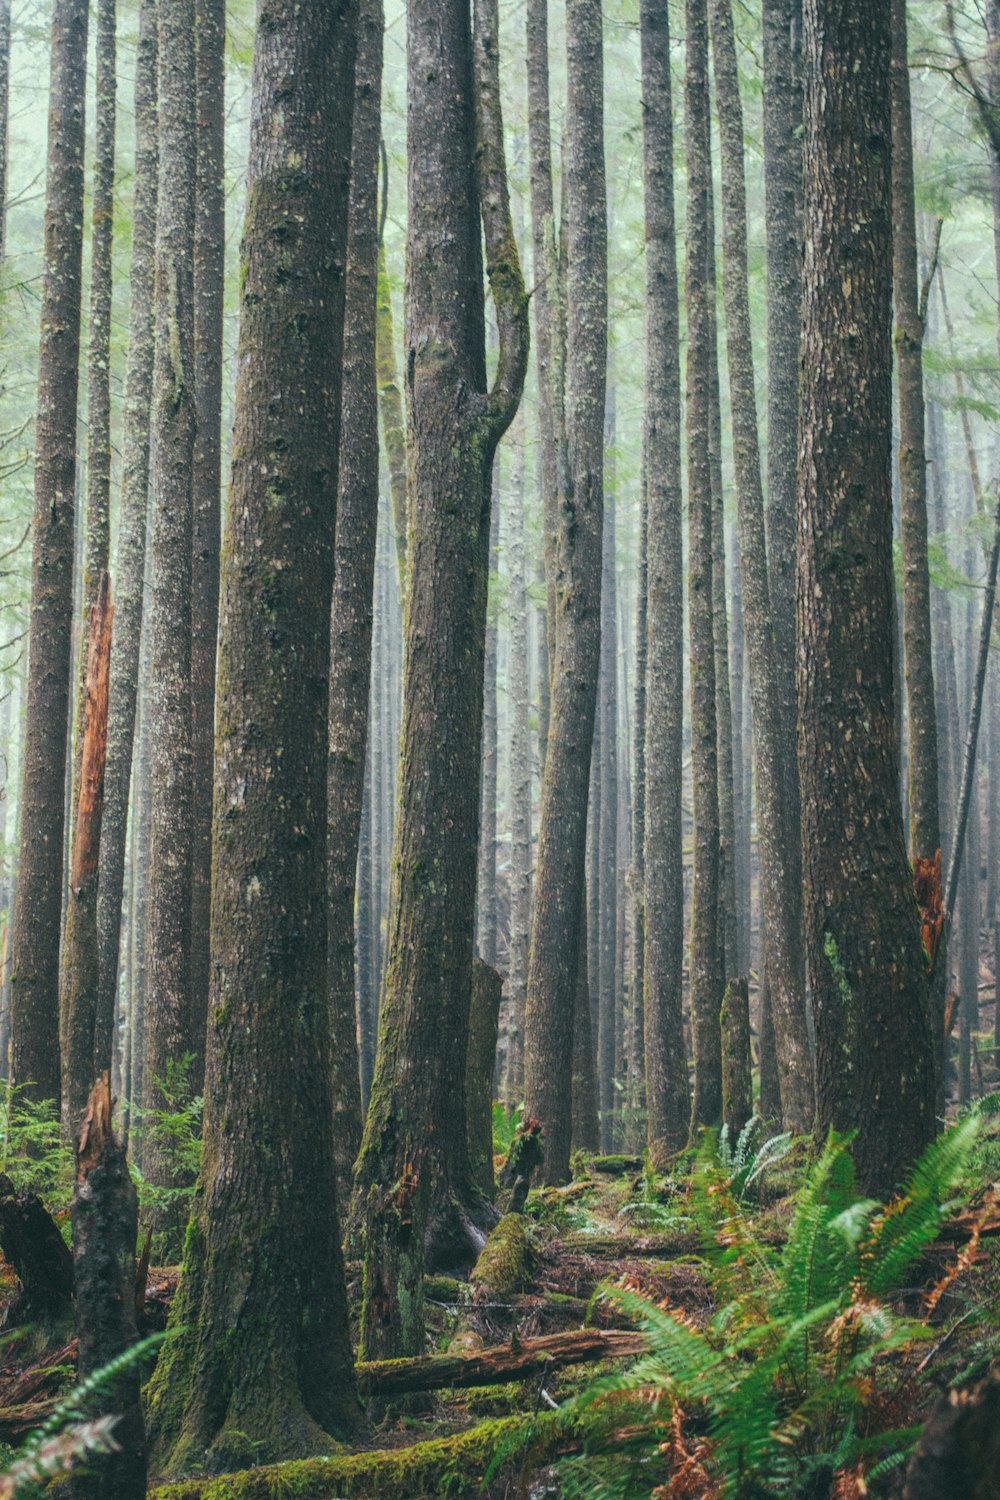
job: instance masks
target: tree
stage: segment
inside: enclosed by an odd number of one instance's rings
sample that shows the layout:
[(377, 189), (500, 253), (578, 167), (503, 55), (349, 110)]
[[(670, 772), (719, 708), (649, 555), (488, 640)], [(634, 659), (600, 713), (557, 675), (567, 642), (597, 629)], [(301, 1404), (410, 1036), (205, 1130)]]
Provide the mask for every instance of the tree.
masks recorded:
[[(499, 99), (497, 15), (494, 0), (476, 4), (474, 40), (466, 0), (415, 0), (408, 8), (409, 191), (406, 384), (410, 416), (407, 588), (400, 796), (394, 851), (388, 963), (374, 1080), (355, 1182), (364, 1253), (362, 1345), (366, 1355), (416, 1353), (422, 1347), (425, 1235), (471, 1261), (470, 1215), (482, 1216), (469, 1171), (463, 1086), (471, 996), (492, 469), (496, 446), (518, 407), (528, 353), (527, 304), (511, 227)], [(480, 233), (501, 336), (495, 384), (487, 389)], [(445, 234), (448, 256), (438, 253)]]
[[(731, 5), (725, 0), (712, 0), (712, 33), (722, 161), (724, 292), (745, 630), (749, 661), (758, 810), (758, 832), (769, 998), (773, 1009), (783, 1118), (790, 1129), (801, 1132), (810, 1128), (813, 1114), (812, 1066), (806, 1029), (798, 849), (797, 780), (790, 766), (791, 741), (782, 689), (782, 651), (773, 622), (760, 460), (748, 286), (746, 192), (743, 152), (744, 133)], [(775, 503), (783, 506), (786, 497), (780, 491)], [(783, 562), (778, 563), (778, 580), (783, 576)], [(779, 422), (788, 415), (782, 407)]]
[(18, 892), (11, 944), (11, 1071), (16, 1082), (27, 1086), (35, 1099), (60, 1099), (59, 957), (63, 883), (62, 870), (73, 593), (77, 403), (80, 339), (84, 181), (83, 176), (88, 15), (88, 0), (54, 0), (52, 13), (50, 99), (35, 450), (31, 616), (19, 836)]
[(111, 652), (104, 810), (99, 861), (98, 915), (99, 979), (94, 1045), (95, 1076), (110, 1068), (118, 976), (129, 803), (138, 688), (149, 481), (149, 425), (153, 364), (153, 291), (157, 186), (157, 0), (142, 0), (139, 13), (134, 110), (136, 135), (130, 276), (131, 304), (122, 443), (122, 465), (116, 569), (116, 615)]
[(722, 1068), (719, 1014), (722, 1001), (718, 917), (719, 875), (719, 818), (712, 549), (713, 517), (710, 453), (710, 322), (708, 260), (714, 250), (709, 239), (711, 175), (707, 10), (705, 0), (686, 0), (685, 140), (688, 166), (686, 292), (688, 331), (686, 392), (689, 529), (688, 563), (692, 767), (694, 824), (694, 859), (690, 951), (690, 993), (695, 1067), (691, 1126), (714, 1125), (722, 1118)]
[(221, 600), (213, 832), (212, 982), (206, 1074), (204, 1160), (173, 1322), (182, 1331), (164, 1347), (148, 1397), (154, 1456), (160, 1473), (203, 1464), (210, 1471), (323, 1449), (328, 1434), (349, 1431), (357, 1416), (334, 1185), (326, 965), (326, 798), (330, 625), (343, 325), (343, 266), (346, 251), (356, 10), (322, 0), (266, 0), (256, 40), (230, 506), (227, 511)]
[(191, 460), (191, 650), (190, 654), (191, 778), (190, 966), (189, 971), (190, 1046), (196, 1060), (190, 1087), (200, 1091), (208, 1004), (212, 801), (221, 509), (221, 431), (225, 221), (224, 169), (225, 149), (225, 52), (226, 18), (224, 0), (195, 0), (195, 102), (197, 122), (193, 254), (193, 346), (195, 434)]
[(799, 734), (807, 953), (817, 1037), (817, 1130), (859, 1128), (855, 1151), (864, 1191), (884, 1198), (933, 1132), (930, 1092), (931, 1044), (927, 1023), (925, 966), (901, 817), (893, 710), (892, 639), (894, 624), (890, 466), (891, 406), (890, 33), (888, 7), (861, 0), (840, 7), (825, 0), (807, 0), (805, 11), (805, 257), (798, 542)]
[(359, 16), (352, 143), (352, 170), (344, 317), (345, 343), (331, 637), (329, 808), (328, 837), (328, 982), (331, 1014), (334, 1144), (341, 1207), (349, 1206), (352, 1168), (361, 1143), (362, 1117), (355, 997), (355, 890), (361, 824), (370, 691), (373, 594), (379, 492), (378, 415), (376, 380), (376, 301), (378, 265), (377, 180), (381, 116), (381, 90), (384, 18), (381, 0), (362, 0)]
[[(159, 147), (155, 268), (154, 361), (151, 416), (152, 490), (152, 572), (148, 619), (151, 646), (150, 709), (150, 841), (146, 947), (148, 975), (145, 1014), (145, 1105), (161, 1106), (170, 1067), (194, 1052), (195, 1033), (190, 987), (193, 808), (191, 676), (192, 601), (192, 481), (196, 422), (195, 389), (193, 251), (195, 224), (196, 137), (194, 0), (159, 0), (158, 89)], [(169, 1180), (171, 1168), (153, 1142), (143, 1142), (143, 1169), (152, 1181)]]
[(573, 1021), (578, 975), (579, 914), (584, 884), (588, 790), (600, 656), (600, 613), (603, 518), (603, 447), (607, 344), (607, 223), (604, 155), (602, 14), (600, 0), (571, 0), (567, 8), (567, 91), (564, 180), (566, 351), (565, 414), (556, 540), (549, 560), (555, 576), (554, 601), (548, 614), (554, 619), (549, 728), (543, 783), (526, 1013), (526, 1109), (543, 1124), (545, 1156), (542, 1174), (547, 1182), (563, 1181), (569, 1172)]
[(644, 895), (644, 1043), (649, 1146), (654, 1160), (685, 1145), (690, 1115), (690, 1097), (682, 1015), (683, 927), (684, 922), (681, 781), (674, 768), (681, 764), (683, 723), (683, 582), (679, 320), (674, 195), (669, 14), (657, 0), (641, 0), (644, 181), (646, 238), (646, 331), (643, 454), (646, 494), (648, 657), (646, 693)]

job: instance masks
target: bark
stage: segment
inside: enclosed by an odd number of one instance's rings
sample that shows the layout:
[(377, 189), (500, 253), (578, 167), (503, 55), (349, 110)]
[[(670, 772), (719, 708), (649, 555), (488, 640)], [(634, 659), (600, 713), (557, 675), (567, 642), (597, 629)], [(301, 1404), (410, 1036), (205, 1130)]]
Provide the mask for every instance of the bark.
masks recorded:
[(356, 885), (356, 912), (355, 925), (356, 957), (355, 972), (357, 991), (360, 1077), (362, 1116), (367, 1109), (374, 1069), (377, 1017), (376, 973), (374, 963), (373, 906), (374, 902), (373, 855), (372, 849), (373, 739), (378, 727), (377, 722), (370, 717), (370, 729), (367, 742)]
[(988, 1500), (995, 1489), (997, 1468), (1000, 1457), (1000, 1375), (995, 1370), (974, 1386), (949, 1390), (940, 1400), (928, 1419), (907, 1468), (903, 1494), (904, 1500)]
[[(406, 481), (406, 438), (402, 396), (398, 376), (391, 290), (385, 246), (380, 234), (377, 257), (377, 300), (375, 346), (378, 398), (383, 440), (389, 472), (391, 506), (399, 580), (401, 591), (405, 582), (407, 546)], [(386, 175), (384, 171), (382, 213), (386, 211)]]
[(601, 814), (598, 856), (600, 897), (598, 911), (599, 983), (597, 1044), (600, 1135), (604, 1150), (613, 1149), (617, 1109), (616, 1080), (616, 1037), (620, 1014), (620, 996), (618, 988), (617, 907), (619, 822), (618, 727), (617, 669), (618, 661), (615, 494), (616, 391), (613, 382), (609, 387), (605, 424), (606, 469), (602, 553), (601, 609), (602, 613), (599, 701), (602, 722), (600, 767), (601, 787)]
[[(811, 1127), (813, 1110), (813, 1077), (806, 1024), (796, 783), (779, 662), (785, 645), (777, 640), (772, 621), (773, 589), (770, 584), (758, 434), (747, 269), (747, 221), (742, 112), (730, 0), (712, 0), (713, 47), (722, 154), (724, 290), (745, 630), (749, 663), (758, 808), (758, 846), (767, 967), (774, 1018), (783, 1116), (789, 1128), (800, 1133)], [(775, 587), (782, 582), (783, 569), (779, 567)]]
[(73, 1260), (57, 1225), (36, 1195), (29, 1192), (19, 1193), (7, 1174), (0, 1174), (0, 1250), (20, 1282), (21, 1291), (4, 1309), (3, 1328), (32, 1326), (47, 1338), (53, 1331), (70, 1329), (73, 1319)]
[(510, 654), (508, 677), (510, 701), (510, 745), (509, 758), (511, 842), (511, 906), (508, 985), (509, 1023), (509, 1051), (505, 1090), (507, 1103), (514, 1108), (524, 1097), (524, 1015), (528, 968), (532, 889), (532, 789), (530, 763), (528, 659), (528, 612), (524, 524), (525, 494), (525, 443), (522, 423), (515, 451), (507, 545), (509, 564)]
[[(83, 1381), (123, 1354), (136, 1340), (136, 1248), (139, 1204), (123, 1146), (112, 1129), (112, 1100), (106, 1072), (93, 1088), (76, 1143), (76, 1180), (71, 1211), (76, 1302), (77, 1376)], [(88, 1401), (87, 1417), (114, 1414), (116, 1451), (97, 1458), (72, 1475), (72, 1493), (81, 1500), (109, 1495), (121, 1500), (144, 1500), (147, 1474), (145, 1436), (140, 1397), (140, 1368), (134, 1364)]]
[(554, 580), (554, 650), (551, 656), (550, 722), (542, 795), (526, 1017), (526, 1104), (529, 1115), (542, 1121), (545, 1145), (544, 1180), (550, 1184), (568, 1178), (574, 1005), (578, 974), (579, 911), (583, 893), (588, 785), (600, 656), (600, 610), (603, 513), (603, 440), (607, 339), (607, 222), (604, 154), (602, 14), (600, 0), (574, 0), (567, 11), (567, 106), (565, 132), (566, 342), (565, 433), (556, 536), (551, 558)]
[[(496, 445), (517, 409), (527, 360), (527, 303), (511, 228), (499, 99), (496, 10), (492, 0), (477, 4), (474, 36), (463, 0), (418, 0), (408, 8), (409, 214), (406, 359), (409, 430), (407, 597), (399, 809), (395, 835), (388, 963), (375, 1076), (356, 1177), (356, 1202), (365, 1254), (361, 1339), (365, 1353), (403, 1354), (422, 1348), (424, 1257), (453, 1266), (474, 1257), (480, 1240), (470, 1220), (488, 1215), (471, 1182), (467, 1149), (464, 1074), (468, 1043), (479, 824), (479, 789), (492, 475)], [(499, 327), (499, 358), (493, 387), (487, 389), (480, 233)], [(444, 234), (449, 255), (439, 255)]]
[(358, 1364), (357, 1371), (359, 1391), (367, 1397), (388, 1397), (408, 1392), (459, 1389), (524, 1380), (558, 1369), (604, 1359), (631, 1357), (642, 1353), (646, 1345), (645, 1335), (631, 1330), (605, 1330), (585, 1328), (492, 1347), (469, 1354), (450, 1354)]
[(157, 20), (155, 0), (146, 0), (140, 5), (134, 108), (136, 132), (130, 278), (130, 320), (122, 443), (122, 467), (116, 564), (116, 621), (110, 667), (108, 738), (98, 895), (99, 991), (94, 1043), (95, 1074), (110, 1068), (118, 974), (129, 801), (135, 733), (149, 482), (149, 415), (152, 389), (153, 343), (152, 308), (157, 187)]
[(378, 264), (377, 181), (380, 132), (384, 16), (381, 0), (363, 0), (359, 14), (352, 145), (352, 172), (344, 319), (344, 363), (331, 634), (330, 741), (328, 796), (328, 985), (331, 1016), (333, 1135), (340, 1209), (348, 1210), (352, 1169), (361, 1143), (362, 1117), (355, 993), (355, 893), (363, 799), (371, 676), (373, 595), (379, 495), (378, 404), (376, 361), (376, 311)]
[(326, 975), (326, 798), (330, 629), (354, 66), (357, 17), (354, 5), (317, 0), (269, 0), (257, 30), (242, 271), (231, 499), (227, 510), (221, 599), (213, 835), (212, 983), (207, 1051), (203, 1169), (185, 1247), (184, 1275), (172, 1315), (178, 1334), (165, 1345), (147, 1395), (153, 1454), (158, 1472), (181, 1472), (199, 1463), (210, 1472), (320, 1450), (357, 1423), (357, 1411), (335, 1195)]
[[(160, 0), (158, 54), (159, 165), (155, 268), (155, 343), (151, 417), (151, 450), (153, 455), (152, 576), (148, 621), (152, 656), (149, 692), (150, 796), (150, 841), (146, 947), (145, 1106), (162, 1107), (169, 1070), (196, 1051), (196, 1034), (191, 1003), (191, 903), (193, 819), (191, 662), (192, 605), (192, 481), (196, 423), (193, 276), (197, 134), (195, 102), (195, 0)], [(143, 1142), (143, 1170), (153, 1183), (169, 1183), (173, 1168), (149, 1140)]]
[[(886, 1198), (934, 1131), (930, 1099), (931, 1056), (924, 961), (899, 803), (898, 756), (893, 719), (892, 640), (894, 621), (890, 464), (891, 408), (890, 30), (886, 9), (862, 0), (837, 9), (826, 0), (807, 0), (805, 15), (806, 225), (799, 498), (799, 735), (807, 953), (817, 1035), (817, 1131), (860, 1129), (855, 1150), (861, 1184), (870, 1195)], [(848, 245), (851, 275), (843, 275)]]
[(778, 1125), (781, 1121), (781, 1105), (773, 1015), (768, 978), (765, 970), (760, 989), (759, 1025), (760, 1029), (759, 1058), (760, 1114), (765, 1121)]
[(736, 559), (732, 568), (732, 622), (730, 664), (734, 774), (734, 823), (735, 835), (734, 870), (736, 908), (736, 967), (739, 974), (749, 974), (751, 953), (751, 834), (750, 830), (751, 794), (747, 761), (753, 758), (747, 752), (749, 707), (745, 708), (747, 689), (745, 668), (746, 649), (738, 546), (734, 537)]
[(627, 869), (626, 890), (630, 920), (630, 941), (627, 979), (628, 1001), (628, 1026), (626, 1040), (627, 1074), (627, 1106), (632, 1120), (637, 1119), (645, 1109), (644, 999), (645, 971), (645, 866), (644, 862), (646, 773), (645, 764), (648, 597), (648, 481), (644, 469), (640, 479), (639, 549), (634, 634), (634, 656), (632, 694), (632, 794), (629, 801), (631, 858)]
[(648, 595), (645, 764), (644, 890), (644, 1039), (648, 1142), (654, 1162), (685, 1145), (690, 1113), (690, 1097), (682, 1015), (683, 927), (684, 909), (681, 786), (683, 731), (683, 606), (679, 327), (674, 191), (669, 17), (656, 0), (643, 0), (641, 18), (646, 246), (646, 331), (643, 460), (646, 483)]
[(688, 505), (688, 595), (694, 843), (689, 973), (694, 1061), (691, 1130), (720, 1122), (722, 1107), (720, 1008), (722, 995), (718, 931), (719, 864), (719, 814), (712, 549), (713, 517), (710, 450), (711, 315), (708, 263), (712, 248), (709, 235), (711, 180), (707, 10), (705, 0), (686, 0), (686, 24), (684, 106), (687, 173), (687, 256), (685, 280), (688, 326), (686, 385)]
[(498, 640), (499, 584), (498, 570), (500, 505), (499, 463), (495, 462), (491, 483), (490, 506), (490, 554), (484, 668), (481, 767), (480, 822), (477, 880), (477, 951), (481, 961), (495, 969), (497, 960), (497, 803), (498, 781)]
[(77, 400), (79, 365), (84, 184), (83, 179), (88, 11), (87, 0), (54, 0), (51, 28), (51, 60), (41, 325), (36, 409), (31, 614), (19, 833), (18, 899), (11, 944), (11, 1072), (15, 1081), (28, 1087), (34, 1099), (60, 1100), (59, 1012), (59, 951), (63, 885), (62, 872), (73, 607)]
[(492, 1199), (494, 1195), (492, 1128), (492, 1107), (494, 1095), (494, 1077), (502, 980), (498, 972), (477, 959), (473, 962), (468, 1041), (465, 1075), (468, 1150), (473, 1183), (485, 1197)]
[(574, 1150), (595, 1151), (599, 1149), (599, 1122), (593, 1027), (593, 1009), (588, 972), (587, 956), (589, 919), (585, 904), (581, 903), (577, 981), (573, 1005), (571, 1104), (571, 1143)]
[(197, 122), (193, 254), (193, 356), (196, 430), (192, 455), (191, 488), (192, 559), (191, 570), (191, 653), (190, 657), (192, 845), (190, 905), (190, 1009), (191, 1049), (196, 1059), (190, 1082), (195, 1093), (201, 1090), (208, 1005), (212, 800), (221, 510), (221, 426), (225, 227), (224, 167), (225, 149), (225, 0), (195, 0), (195, 102)]
[(62, 957), (63, 974), (62, 1003), (65, 1025), (63, 1061), (64, 1117), (75, 1130), (90, 1095), (98, 998), (99, 955), (97, 921), (98, 870), (102, 829), (108, 714), (109, 676), (114, 610), (111, 602), (109, 577), (105, 571), (87, 623), (88, 654), (84, 713), (81, 729), (81, 760)]
[(723, 1118), (730, 1144), (734, 1147), (744, 1126), (754, 1113), (748, 984), (745, 977), (737, 977), (728, 982), (720, 1015), (723, 1055)]

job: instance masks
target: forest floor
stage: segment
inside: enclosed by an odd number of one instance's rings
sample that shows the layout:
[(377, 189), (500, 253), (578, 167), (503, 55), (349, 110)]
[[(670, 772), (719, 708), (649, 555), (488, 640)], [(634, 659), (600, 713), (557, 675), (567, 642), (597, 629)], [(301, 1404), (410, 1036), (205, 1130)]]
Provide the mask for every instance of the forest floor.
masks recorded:
[[(420, 1500), (421, 1496), (504, 1497), (657, 1495), (662, 1500), (714, 1500), (725, 1492), (711, 1463), (713, 1421), (689, 1407), (685, 1428), (653, 1414), (642, 1431), (630, 1406), (617, 1434), (588, 1414), (578, 1399), (607, 1379), (613, 1390), (647, 1347), (643, 1308), (664, 1311), (684, 1330), (743, 1360), (747, 1352), (727, 1320), (756, 1276), (774, 1279), (801, 1197), (811, 1147), (795, 1140), (737, 1204), (720, 1169), (707, 1193), (719, 1192), (716, 1224), (694, 1202), (689, 1160), (675, 1177), (655, 1177), (634, 1158), (578, 1158), (570, 1185), (531, 1193), (524, 1213), (503, 1218), (470, 1280), (435, 1275), (427, 1280), (428, 1355), (422, 1360), (358, 1368), (372, 1420), (364, 1442), (328, 1456), (150, 1489), (157, 1500), (347, 1500)], [(866, 1430), (916, 1427), (948, 1388), (982, 1377), (1000, 1353), (1000, 1213), (994, 1188), (1000, 1176), (1000, 1114), (988, 1114), (968, 1168), (962, 1200), (910, 1269), (905, 1287), (888, 1298), (893, 1316), (913, 1324), (912, 1336), (888, 1339), (863, 1402)], [(0, 1369), (0, 1441), (15, 1447), (45, 1416), (72, 1378), (75, 1348), (71, 1339), (19, 1363), (15, 1344)], [(881, 1477), (861, 1460), (855, 1468), (831, 1473), (828, 1486), (807, 1493), (843, 1497), (902, 1494), (903, 1465), (891, 1465)], [(146, 1285), (146, 1329), (163, 1327), (178, 1278), (175, 1268), (151, 1268)], [(666, 1393), (661, 1371), (642, 1399), (654, 1414)], [(351, 1305), (360, 1300), (360, 1268), (349, 1265)], [(14, 1294), (15, 1282), (0, 1266), (0, 1296)], [(763, 1488), (746, 1493), (804, 1495), (806, 1490)]]

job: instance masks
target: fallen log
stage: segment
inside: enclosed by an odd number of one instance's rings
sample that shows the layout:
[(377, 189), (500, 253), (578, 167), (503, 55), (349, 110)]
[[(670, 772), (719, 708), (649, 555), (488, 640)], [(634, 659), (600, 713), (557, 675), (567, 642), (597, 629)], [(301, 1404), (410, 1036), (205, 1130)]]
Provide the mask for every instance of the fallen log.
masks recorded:
[(364, 1398), (392, 1396), (405, 1393), (473, 1387), (527, 1379), (546, 1371), (604, 1359), (637, 1356), (647, 1348), (645, 1336), (637, 1331), (588, 1328), (495, 1346), (464, 1354), (446, 1354), (357, 1364), (356, 1373), (359, 1394)]
[(666, 1260), (686, 1255), (700, 1255), (704, 1249), (698, 1233), (689, 1231), (670, 1233), (589, 1235), (585, 1233), (576, 1233), (565, 1236), (555, 1244), (545, 1247), (549, 1259), (560, 1251), (602, 1258), (624, 1259), (654, 1257)]

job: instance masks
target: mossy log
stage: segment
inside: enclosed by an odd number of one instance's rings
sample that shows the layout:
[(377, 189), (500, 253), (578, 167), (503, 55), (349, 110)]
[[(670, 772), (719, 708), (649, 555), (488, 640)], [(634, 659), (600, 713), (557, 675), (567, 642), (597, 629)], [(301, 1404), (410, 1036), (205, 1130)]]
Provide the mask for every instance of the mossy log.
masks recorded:
[(625, 1358), (641, 1354), (646, 1346), (645, 1336), (637, 1331), (587, 1328), (491, 1347), (464, 1354), (446, 1354), (359, 1364), (356, 1369), (359, 1393), (365, 1397), (388, 1397), (411, 1392), (469, 1388), (525, 1379), (549, 1370), (611, 1358)]
[[(513, 1463), (520, 1459), (519, 1434), (528, 1432), (528, 1420), (521, 1415), (489, 1421), (456, 1436), (417, 1443), (409, 1447), (301, 1460), (158, 1487), (150, 1491), (148, 1500), (326, 1500), (335, 1495), (340, 1500), (421, 1500), (426, 1497), (480, 1493), (484, 1476), (497, 1456), (511, 1449)], [(544, 1415), (530, 1424), (535, 1447), (551, 1425)]]
[(466, 1068), (467, 1139), (473, 1180), (477, 1188), (491, 1201), (495, 1191), (493, 1164), (492, 1109), (502, 978), (496, 970), (477, 957), (473, 961), (469, 1031)]
[(589, 1164), (591, 1171), (606, 1176), (619, 1176), (641, 1171), (643, 1167), (643, 1157), (635, 1155), (616, 1154), (594, 1156)]
[(533, 1258), (524, 1217), (516, 1213), (507, 1213), (493, 1229), (471, 1273), (472, 1284), (493, 1294), (507, 1295), (519, 1290), (528, 1281)]

